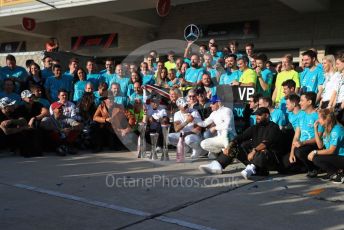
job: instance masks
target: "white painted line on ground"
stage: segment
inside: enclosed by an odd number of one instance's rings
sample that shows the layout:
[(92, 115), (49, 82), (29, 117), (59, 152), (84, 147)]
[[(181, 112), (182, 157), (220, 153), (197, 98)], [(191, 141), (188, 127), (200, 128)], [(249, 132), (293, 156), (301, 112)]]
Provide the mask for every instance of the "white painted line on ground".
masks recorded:
[(92, 200), (85, 198), (73, 195), (63, 193), (55, 191), (43, 189), (36, 187), (31, 186), (22, 184), (14, 184), (14, 187), (20, 188), (40, 193), (58, 197), (66, 199), (80, 202), (93, 205), (100, 207), (106, 208), (122, 212), (132, 214), (137, 216), (148, 217), (152, 215), (152, 214), (138, 210), (128, 208), (120, 206)]
[(192, 223), (177, 219), (171, 218), (164, 216), (160, 216), (153, 219), (158, 220), (165, 222), (170, 223), (189, 228), (199, 230), (216, 230), (216, 229), (200, 225)]
[[(79, 202), (96, 206), (113, 210), (134, 215), (143, 217), (148, 218), (154, 214), (146, 212), (117, 205), (105, 203), (100, 201), (92, 200), (85, 198), (73, 195), (63, 193), (56, 191), (49, 190), (36, 187), (23, 184), (13, 184), (14, 187), (32, 191), (65, 199)], [(214, 230), (216, 229), (200, 225), (185, 221), (164, 216), (159, 216), (152, 219), (172, 224), (174, 224), (192, 229), (199, 230)]]

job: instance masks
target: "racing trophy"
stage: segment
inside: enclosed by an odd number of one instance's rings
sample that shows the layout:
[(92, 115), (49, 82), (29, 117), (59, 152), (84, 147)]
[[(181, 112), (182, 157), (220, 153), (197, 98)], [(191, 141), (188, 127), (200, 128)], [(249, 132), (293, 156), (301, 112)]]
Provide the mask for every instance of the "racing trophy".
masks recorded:
[(147, 125), (146, 123), (141, 122), (140, 124), (139, 122), (138, 130), (140, 133), (138, 141), (138, 158), (145, 158), (146, 150), (146, 143), (145, 136)]
[(157, 155), (157, 151), (156, 149), (157, 147), (157, 143), (159, 135), (158, 133), (150, 133), (151, 147), (151, 153), (149, 159), (153, 160), (157, 160), (158, 159)]
[(163, 148), (162, 150), (161, 161), (169, 161), (168, 148), (168, 136), (170, 128), (170, 125), (168, 124), (166, 125), (161, 125), (162, 129), (163, 139)]

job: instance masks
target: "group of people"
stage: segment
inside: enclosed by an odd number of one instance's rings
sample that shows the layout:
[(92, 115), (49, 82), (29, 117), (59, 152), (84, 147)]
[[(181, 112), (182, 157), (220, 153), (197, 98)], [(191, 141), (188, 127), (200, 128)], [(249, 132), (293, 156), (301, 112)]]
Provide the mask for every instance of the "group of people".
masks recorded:
[[(192, 42), (188, 43), (183, 54), (178, 57), (174, 51), (167, 52), (166, 61), (153, 50), (146, 55), (141, 63), (123, 63), (115, 65), (113, 59), (105, 59), (105, 69), (99, 71), (94, 60), (88, 60), (84, 69), (77, 58), (71, 58), (67, 71), (63, 73), (60, 62), (47, 55), (42, 59), (43, 67), (28, 59), (26, 69), (16, 65), (16, 58), (12, 55), (6, 56), (6, 65), (0, 69), (0, 80), (2, 88), (0, 95), (0, 148), (16, 151), (26, 157), (41, 155), (46, 151), (56, 151), (58, 155), (76, 154), (77, 149), (89, 149), (96, 153), (107, 147), (113, 149), (136, 148), (141, 124), (146, 124), (145, 134), (148, 138), (151, 133), (159, 133), (158, 150), (163, 146), (161, 125), (171, 125), (168, 141), (172, 145), (177, 145), (181, 132), (185, 141), (185, 151), (193, 159), (207, 157), (212, 160), (210, 164), (200, 165), (200, 170), (209, 173), (220, 173), (236, 158), (247, 167), (240, 173), (246, 178), (255, 175), (268, 175), (270, 170), (276, 170), (280, 173), (307, 172), (307, 177), (315, 177), (324, 170), (327, 174), (322, 178), (339, 183), (344, 182), (344, 130), (343, 126), (344, 94), (344, 53), (325, 56), (319, 64), (316, 50), (310, 49), (302, 53), (302, 60), (299, 66), (294, 65), (292, 56), (288, 54), (282, 57), (281, 62), (273, 64), (264, 53), (255, 54), (253, 43), (245, 44), (245, 52), (239, 52), (237, 41), (230, 41), (227, 46), (220, 50), (214, 39), (210, 39), (208, 45), (201, 44), (198, 50), (192, 50)], [(230, 87), (249, 87), (255, 90), (245, 109), (243, 118), (245, 130), (239, 134), (236, 130), (237, 120), (232, 109), (225, 106), (224, 96), (216, 89), (223, 85)], [(146, 138), (149, 145), (150, 139)]]

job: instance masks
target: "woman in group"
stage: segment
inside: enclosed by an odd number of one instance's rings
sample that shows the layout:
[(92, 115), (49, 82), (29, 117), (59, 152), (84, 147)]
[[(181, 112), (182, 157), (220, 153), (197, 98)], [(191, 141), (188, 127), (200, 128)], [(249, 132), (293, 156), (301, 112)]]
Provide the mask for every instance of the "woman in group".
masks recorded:
[(78, 78), (78, 80), (74, 85), (73, 101), (77, 103), (78, 102), (80, 101), (82, 97), (86, 87), (87, 83), (86, 76), (86, 72), (81, 68), (79, 68), (75, 71), (74, 78)]
[(141, 86), (142, 84), (142, 79), (140, 73), (137, 71), (132, 71), (130, 77), (130, 83), (129, 81), (127, 96), (130, 97), (134, 92), (134, 83), (136, 82), (140, 82)]
[(167, 84), (169, 87), (170, 88), (178, 88), (180, 87), (180, 83), (178, 78), (176, 78), (176, 71), (175, 69), (171, 69), (169, 70), (168, 71), (168, 76), (169, 82), (168, 80)]
[(166, 67), (163, 67), (158, 73), (155, 85), (165, 88), (168, 88), (168, 71)]
[(80, 136), (80, 145), (83, 149), (92, 148), (92, 139), (91, 141), (92, 132), (94, 132), (94, 128), (93, 117), (95, 112), (97, 108), (95, 102), (95, 98), (93, 92), (85, 92), (82, 96), (79, 103), (78, 102), (77, 108), (78, 114), (84, 126)]
[(146, 62), (142, 62), (140, 66), (140, 68), (141, 72), (140, 72), (142, 80), (142, 85), (154, 85), (155, 83), (154, 77), (154, 73), (151, 73), (148, 69), (148, 64)]
[[(29, 68), (29, 75), (26, 81), (26, 85), (25, 89), (30, 89), (33, 85), (38, 86), (43, 89), (44, 89), (44, 82), (40, 68), (38, 64), (36, 63), (32, 63)], [(44, 91), (43, 94), (44, 95), (45, 95)]]
[(335, 108), (337, 120), (343, 125), (344, 125), (344, 52), (340, 52), (336, 57), (336, 67), (341, 76), (341, 80), (338, 87), (338, 93), (334, 103), (336, 103)]
[[(337, 122), (335, 115), (330, 109), (320, 109), (318, 113), (319, 117), (318, 121), (314, 123), (315, 137), (316, 143), (319, 150), (315, 150), (308, 154), (308, 159), (321, 169), (325, 170), (328, 174), (322, 179), (331, 180), (335, 183), (344, 183), (344, 175), (343, 171), (344, 167), (344, 127)], [(319, 123), (325, 130), (320, 137), (317, 131)]]
[(335, 107), (336, 103), (336, 99), (338, 92), (338, 87), (341, 80), (341, 76), (340, 73), (335, 71), (335, 59), (333, 55), (328, 55), (323, 58), (322, 66), (323, 65), (325, 80), (324, 84), (321, 87), (318, 93), (318, 102), (320, 99), (320, 105), (319, 107), (323, 109), (325, 108), (329, 108), (333, 109)]

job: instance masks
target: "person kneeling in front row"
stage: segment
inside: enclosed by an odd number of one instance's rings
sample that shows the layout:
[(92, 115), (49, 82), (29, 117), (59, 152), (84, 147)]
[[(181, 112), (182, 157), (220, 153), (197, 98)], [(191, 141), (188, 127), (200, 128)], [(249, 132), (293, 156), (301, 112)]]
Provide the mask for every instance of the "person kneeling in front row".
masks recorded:
[(239, 135), (231, 141), (226, 149), (219, 155), (217, 159), (206, 165), (202, 165), (198, 168), (203, 172), (211, 174), (221, 174), (224, 168), (226, 167), (236, 158), (247, 166), (241, 173), (246, 180), (253, 174), (261, 175), (268, 175), (270, 170), (279, 170), (282, 168), (279, 160), (282, 156), (282, 152), (280, 148), (282, 139), (281, 136), (281, 132), (278, 125), (271, 121), (270, 120), (270, 114), (269, 109), (261, 107), (257, 109), (255, 113), (256, 117), (256, 122), (257, 124), (245, 130), (243, 134)]
[[(344, 175), (343, 171), (344, 167), (344, 127), (337, 121), (334, 113), (329, 109), (322, 109), (318, 111), (319, 119), (314, 124), (315, 139), (317, 146), (320, 150), (314, 150), (308, 154), (308, 160), (313, 162), (317, 167), (324, 170), (327, 174), (321, 178), (324, 180), (330, 180), (334, 183), (344, 183)], [(319, 125), (323, 126), (325, 130), (321, 136), (317, 132)]]

